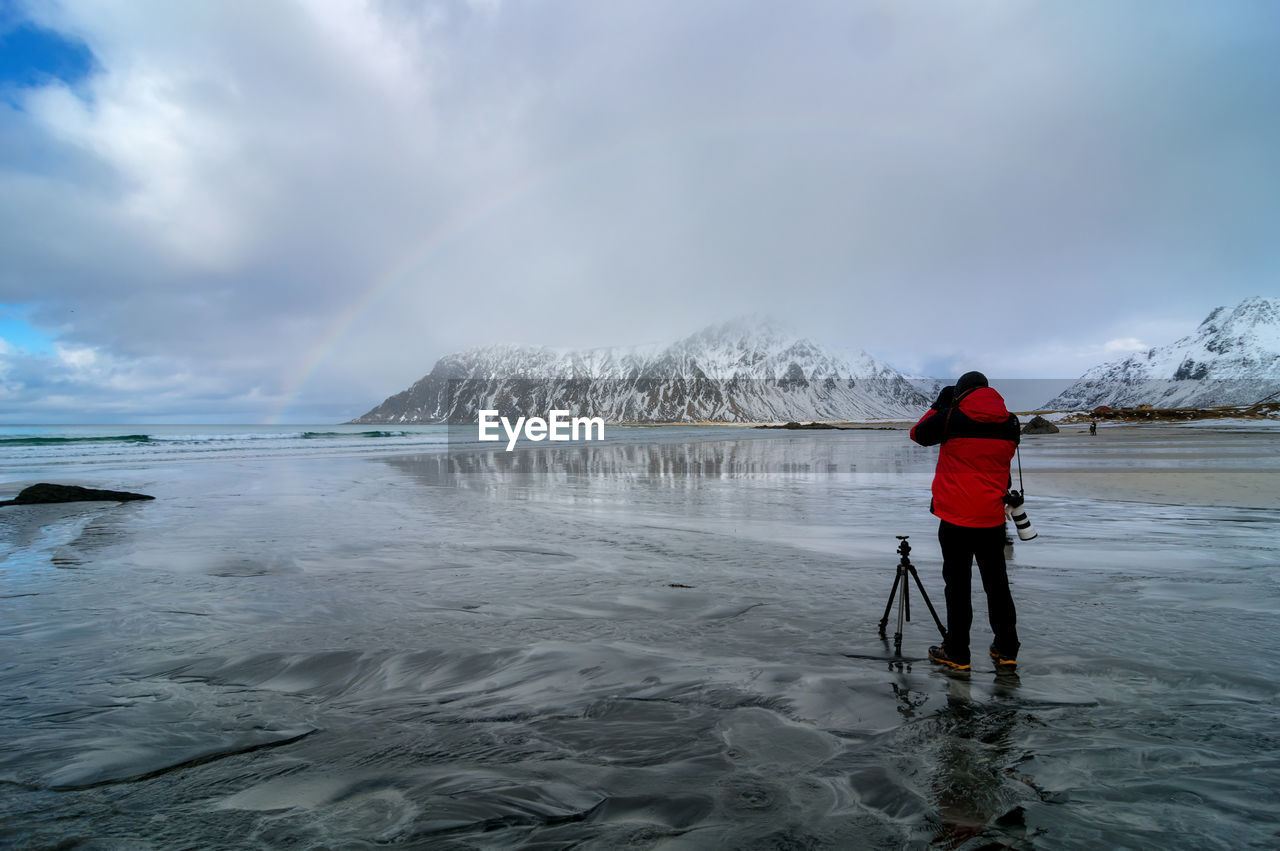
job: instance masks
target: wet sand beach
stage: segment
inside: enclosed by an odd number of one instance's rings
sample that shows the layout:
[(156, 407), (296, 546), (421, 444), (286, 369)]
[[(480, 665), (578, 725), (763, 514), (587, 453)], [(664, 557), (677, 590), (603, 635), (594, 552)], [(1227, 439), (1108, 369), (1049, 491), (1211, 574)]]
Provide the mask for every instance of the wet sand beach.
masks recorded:
[(1280, 428), (1265, 424), (1255, 427), (1107, 426), (1093, 436), (1079, 426), (1064, 426), (1060, 435), (1024, 436), (1024, 453), (1034, 471), (1035, 493), (1166, 504), (1183, 504), (1275, 509), (1280, 506), (1280, 469), (1275, 458), (1280, 436)]
[[(1010, 571), (1024, 645), (1019, 678), (999, 677), (979, 662), (969, 679), (955, 679), (920, 660), (937, 633), (916, 596), (900, 659), (876, 634), (895, 570), (897, 535), (910, 535), (913, 559), (934, 602), (942, 603), (935, 521), (926, 511), (935, 450), (912, 446), (901, 432), (871, 430), (794, 433), (709, 429), (590, 446), (313, 457), (254, 457), (59, 467), (66, 480), (154, 493), (155, 503), (0, 508), (0, 785), (0, 844), (185, 847), (949, 847), (1274, 847), (1280, 816), (1269, 804), (1280, 785), (1280, 742), (1275, 738), (1280, 541), (1275, 436), (1143, 429), (1028, 439), (1022, 447), (1030, 516), (1042, 537), (1016, 546)], [(974, 648), (986, 647), (985, 606), (975, 597)]]

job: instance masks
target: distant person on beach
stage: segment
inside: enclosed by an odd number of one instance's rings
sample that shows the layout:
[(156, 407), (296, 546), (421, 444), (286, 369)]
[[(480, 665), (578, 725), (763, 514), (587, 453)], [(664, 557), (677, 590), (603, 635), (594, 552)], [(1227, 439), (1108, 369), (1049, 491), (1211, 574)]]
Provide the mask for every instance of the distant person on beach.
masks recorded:
[(940, 518), (939, 539), (942, 553), (948, 631), (942, 645), (929, 647), (929, 660), (953, 670), (970, 671), (971, 584), (972, 564), (976, 558), (988, 604), (989, 617), (994, 639), (989, 651), (998, 671), (1014, 671), (1020, 643), (1016, 631), (1016, 613), (1008, 582), (1004, 553), (1006, 520), (1004, 499), (1010, 484), (1010, 464), (1019, 441), (1019, 422), (981, 372), (967, 372), (952, 386), (944, 387), (930, 409), (909, 432), (912, 440), (923, 446), (941, 445), (932, 486), (931, 512)]
[(1097, 425), (1096, 421), (1090, 423), (1090, 435), (1096, 435), (1097, 431)]

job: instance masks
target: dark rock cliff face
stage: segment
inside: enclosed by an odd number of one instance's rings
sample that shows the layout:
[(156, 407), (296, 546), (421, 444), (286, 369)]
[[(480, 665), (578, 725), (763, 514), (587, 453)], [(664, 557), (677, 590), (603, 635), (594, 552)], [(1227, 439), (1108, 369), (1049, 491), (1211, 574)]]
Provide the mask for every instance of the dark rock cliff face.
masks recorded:
[(85, 501), (120, 501), (153, 500), (153, 496), (129, 492), (85, 488), (80, 486), (40, 483), (23, 489), (13, 500), (0, 501), (0, 505), (21, 505), (63, 503)]

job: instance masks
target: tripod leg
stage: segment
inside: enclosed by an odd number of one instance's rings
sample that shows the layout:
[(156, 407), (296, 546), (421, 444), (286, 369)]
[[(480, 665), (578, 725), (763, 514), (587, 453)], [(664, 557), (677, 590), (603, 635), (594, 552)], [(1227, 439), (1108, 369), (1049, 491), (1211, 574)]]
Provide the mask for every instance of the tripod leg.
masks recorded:
[(889, 597), (884, 612), (883, 616), (879, 624), (879, 634), (882, 638), (885, 637), (885, 632), (889, 618), (889, 615), (898, 592), (900, 582), (905, 588), (906, 580), (900, 566), (896, 573)]
[(916, 583), (930, 613), (944, 640), (946, 637), (946, 630), (931, 602), (914, 566), (909, 567), (910, 572)]
[[(909, 620), (909, 583), (904, 574), (901, 585), (897, 621), (897, 630), (894, 636), (895, 653), (900, 656), (903, 635), (904, 619)], [(899, 566), (899, 574), (904, 573)]]

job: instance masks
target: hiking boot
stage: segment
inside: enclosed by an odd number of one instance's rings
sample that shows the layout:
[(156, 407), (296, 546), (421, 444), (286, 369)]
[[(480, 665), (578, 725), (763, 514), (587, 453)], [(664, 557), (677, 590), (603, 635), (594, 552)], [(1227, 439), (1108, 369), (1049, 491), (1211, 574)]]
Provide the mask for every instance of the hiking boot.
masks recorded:
[(1017, 667), (1017, 663), (1016, 658), (1000, 654), (993, 643), (989, 649), (989, 654), (995, 665), (997, 671), (1007, 673), (1016, 671)]
[(954, 671), (968, 673), (971, 667), (967, 661), (963, 663), (957, 661), (950, 658), (945, 649), (939, 646), (930, 646), (928, 652), (929, 661), (939, 664), (948, 669)]

